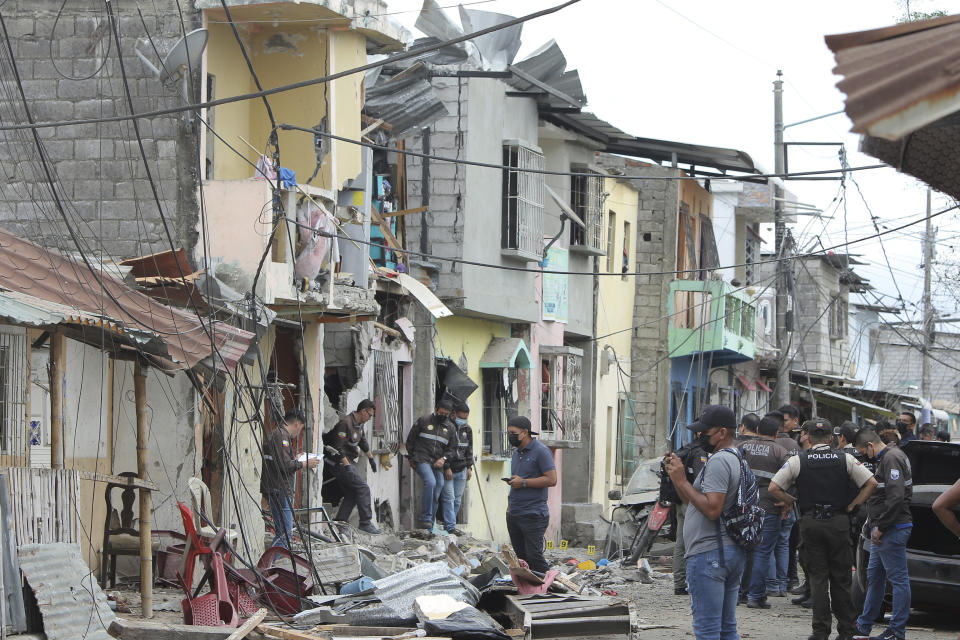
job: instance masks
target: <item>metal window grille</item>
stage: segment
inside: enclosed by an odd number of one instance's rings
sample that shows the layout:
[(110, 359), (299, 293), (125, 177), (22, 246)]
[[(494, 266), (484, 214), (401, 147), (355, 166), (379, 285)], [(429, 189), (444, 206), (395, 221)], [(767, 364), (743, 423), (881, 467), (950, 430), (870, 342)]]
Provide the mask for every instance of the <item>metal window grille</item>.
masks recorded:
[(571, 226), (571, 246), (581, 246), (600, 251), (604, 251), (603, 234), (602, 201), (602, 176), (571, 176), (571, 195), (570, 200), (571, 208), (584, 221), (585, 229), (575, 224)]
[(606, 251), (607, 257), (607, 272), (613, 272), (616, 264), (616, 258), (614, 254), (616, 232), (616, 215), (614, 211), (609, 211), (607, 225)]
[(829, 333), (831, 338), (836, 339), (841, 339), (846, 336), (847, 332), (848, 318), (848, 303), (841, 294), (837, 294), (832, 301), (832, 306), (829, 315)]
[(533, 256), (542, 257), (542, 221), (544, 205), (544, 174), (532, 173), (524, 169), (533, 169), (542, 170), (544, 166), (544, 159), (541, 153), (521, 145), (503, 145), (503, 164), (509, 168), (503, 170), (503, 195), (501, 241), (502, 248), (514, 250)]
[(374, 363), (374, 389), (376, 412), (373, 427), (373, 436), (384, 438), (384, 444), (388, 445), (399, 442), (401, 430), (400, 412), (398, 401), (397, 385), (392, 355), (389, 351), (373, 349)]
[(28, 390), (27, 361), (27, 345), (25, 329), (18, 331), (14, 327), (0, 328), (0, 445), (3, 453), (13, 455), (22, 455), (26, 453), (27, 446), (26, 397)]
[(582, 366), (582, 356), (569, 354), (564, 355), (558, 354), (545, 357), (544, 362), (550, 377), (545, 383), (545, 394), (543, 398), (541, 433), (542, 439), (578, 442), (581, 438), (582, 426), (581, 419), (582, 411), (581, 380)]

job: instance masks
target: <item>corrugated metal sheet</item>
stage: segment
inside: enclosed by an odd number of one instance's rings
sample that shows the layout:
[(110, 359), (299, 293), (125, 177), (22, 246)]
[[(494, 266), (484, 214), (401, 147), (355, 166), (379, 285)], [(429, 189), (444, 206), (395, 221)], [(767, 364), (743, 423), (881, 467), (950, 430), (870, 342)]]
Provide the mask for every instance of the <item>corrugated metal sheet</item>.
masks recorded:
[(392, 78), (380, 77), (374, 86), (367, 89), (363, 112), (372, 117), (382, 119), (392, 126), (391, 136), (397, 138), (412, 130), (430, 125), (441, 117), (448, 115), (448, 111), (429, 81), (426, 68), (422, 66), (412, 67), (400, 76)]
[(34, 593), (43, 618), (44, 630), (49, 640), (111, 640), (106, 630), (115, 617), (92, 573), (82, 559), (80, 547), (76, 544), (56, 543), (52, 544), (23, 545), (18, 548), (20, 567)]
[(960, 15), (858, 32), (825, 37), (827, 46), (834, 52), (837, 65), (833, 72), (844, 77), (836, 86), (847, 95), (845, 111), (853, 122), (853, 131), (892, 140), (896, 140), (960, 109)]
[[(20, 295), (8, 299), (21, 303), (10, 307), (7, 311), (22, 313), (34, 323), (42, 313), (65, 316), (61, 322), (81, 327), (89, 325), (107, 329), (112, 333), (132, 337), (135, 342), (142, 344), (146, 333), (159, 349), (151, 350), (156, 364), (167, 369), (190, 368), (210, 357), (213, 350), (208, 333), (196, 315), (163, 305), (110, 276), (92, 273), (81, 261), (52, 252), (0, 229), (0, 289)], [(220, 322), (213, 322), (208, 328), (221, 355), (215, 365), (232, 371), (249, 345), (253, 334)], [(35, 307), (32, 312), (23, 308), (29, 303)], [(90, 339), (99, 343), (99, 332)], [(75, 338), (83, 340), (82, 332)], [(64, 308), (72, 310), (68, 316)], [(45, 302), (37, 304), (35, 298)]]

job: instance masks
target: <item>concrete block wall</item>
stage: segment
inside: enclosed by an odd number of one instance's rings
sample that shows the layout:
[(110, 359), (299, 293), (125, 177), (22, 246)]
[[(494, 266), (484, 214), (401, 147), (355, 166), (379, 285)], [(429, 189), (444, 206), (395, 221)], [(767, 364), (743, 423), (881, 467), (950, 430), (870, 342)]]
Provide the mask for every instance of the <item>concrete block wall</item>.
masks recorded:
[(830, 335), (830, 316), (834, 308), (826, 309), (832, 302), (835, 294), (848, 301), (849, 295), (847, 287), (839, 283), (840, 272), (831, 265), (820, 259), (806, 259), (794, 261), (796, 302), (795, 313), (797, 334), (795, 338), (794, 363), (793, 368), (828, 373), (834, 375), (850, 375), (850, 343), (849, 334), (837, 339)]
[[(923, 340), (921, 332), (914, 328), (901, 326), (895, 331), (887, 326), (880, 326), (877, 332), (876, 362), (879, 366), (879, 390), (910, 395), (919, 395), (922, 379), (922, 355), (920, 350)], [(953, 403), (960, 401), (956, 391), (960, 380), (960, 334), (939, 332), (935, 334), (934, 345), (930, 352), (932, 360), (930, 365), (932, 400), (936, 402)]]
[[(462, 257), (465, 186), (466, 170), (464, 166), (448, 162), (430, 160), (429, 211), (409, 216), (405, 220), (408, 248), (420, 252), (421, 230), (421, 216), (425, 217), (429, 229), (427, 252), (443, 257)], [(468, 101), (464, 100), (470, 79), (446, 78), (434, 78), (431, 82), (449, 112), (430, 126), (430, 153), (441, 157), (466, 158), (466, 133), (468, 126)], [(456, 297), (462, 294), (462, 266), (454, 263), (433, 261), (441, 265), (437, 294), (442, 298)], [(407, 208), (423, 206), (421, 183), (423, 159), (408, 155), (406, 162), (408, 197)], [(406, 139), (407, 149), (423, 151), (423, 136), (418, 132)], [(458, 97), (464, 98), (458, 106)]]
[[(170, 249), (130, 121), (66, 126), (39, 130), (69, 222), (86, 252), (102, 250), (109, 258), (123, 258)], [(61, 0), (10, 0), (4, 7), (4, 18), (13, 43), (14, 54), (33, 119), (39, 122), (67, 120), (129, 114), (115, 43), (110, 44), (106, 61), (102, 57), (112, 39), (106, 12), (69, 2), (61, 9)], [(174, 242), (190, 251), (196, 242), (198, 168), (196, 138), (181, 115), (139, 120), (144, 148)], [(8, 133), (0, 150), (0, 161), (7, 169), (0, 199), (0, 226), (51, 248), (77, 252), (64, 220), (54, 204), (30, 132)], [(135, 56), (134, 44), (159, 66), (146, 37), (148, 33), (161, 53), (167, 52), (182, 34), (176, 0), (160, 0), (143, 8), (146, 30), (133, 5), (115, 3), (123, 57), (135, 111), (144, 112), (185, 104), (178, 85), (167, 89)], [(14, 89), (10, 69), (3, 69), (9, 92), (0, 102), (0, 115), (5, 123), (26, 122), (24, 107)], [(188, 31), (200, 25), (198, 15), (187, 2), (183, 9)]]

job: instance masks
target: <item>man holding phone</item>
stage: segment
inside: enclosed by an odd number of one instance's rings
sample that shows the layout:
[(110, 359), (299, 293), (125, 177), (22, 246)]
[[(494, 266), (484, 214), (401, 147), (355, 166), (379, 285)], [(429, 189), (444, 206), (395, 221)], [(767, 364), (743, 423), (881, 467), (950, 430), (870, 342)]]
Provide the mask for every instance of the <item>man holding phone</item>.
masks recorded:
[(546, 572), (550, 567), (543, 555), (544, 547), (544, 536), (549, 520), (547, 501), (548, 488), (557, 485), (557, 474), (552, 453), (549, 448), (531, 437), (537, 434), (532, 431), (529, 419), (523, 416), (515, 416), (508, 421), (508, 441), (514, 448), (511, 464), (511, 477), (502, 479), (510, 485), (506, 518), (508, 531), (514, 551), (517, 557), (526, 561), (532, 571)]

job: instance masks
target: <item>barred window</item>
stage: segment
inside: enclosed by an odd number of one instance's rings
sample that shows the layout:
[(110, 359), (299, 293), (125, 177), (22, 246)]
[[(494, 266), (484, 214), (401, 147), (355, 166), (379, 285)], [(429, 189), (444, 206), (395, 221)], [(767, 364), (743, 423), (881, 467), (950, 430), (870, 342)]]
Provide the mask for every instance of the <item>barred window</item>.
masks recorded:
[(603, 183), (603, 178), (598, 174), (587, 176), (583, 175), (571, 176), (570, 207), (584, 223), (586, 227), (581, 227), (576, 224), (571, 224), (570, 248), (599, 255), (604, 254), (602, 205)]
[(26, 396), (28, 389), (27, 358), (27, 345), (25, 329), (9, 326), (0, 328), (0, 451), (6, 454), (17, 455), (24, 454), (27, 447)]
[(503, 165), (508, 168), (503, 169), (501, 245), (505, 253), (538, 262), (542, 256), (542, 221), (544, 205), (544, 175), (524, 170), (529, 169), (542, 170), (544, 166), (543, 154), (538, 151), (519, 144), (504, 144), (503, 149)]
[(558, 347), (542, 345), (541, 350), (541, 440), (579, 442), (581, 438), (582, 424), (582, 350), (570, 347)]
[(380, 440), (378, 448), (385, 448), (400, 442), (401, 426), (397, 380), (394, 369), (394, 364), (391, 352), (384, 350), (373, 349), (374, 369), (374, 398), (376, 413), (373, 423), (373, 436)]

